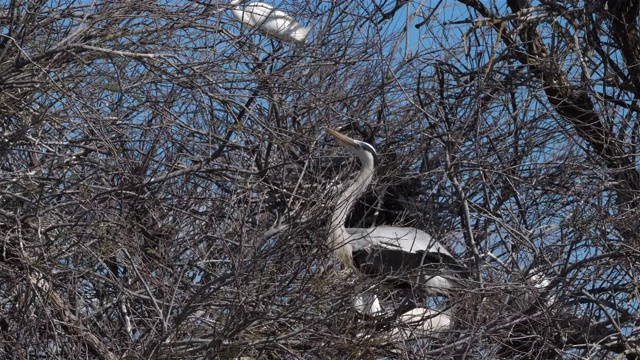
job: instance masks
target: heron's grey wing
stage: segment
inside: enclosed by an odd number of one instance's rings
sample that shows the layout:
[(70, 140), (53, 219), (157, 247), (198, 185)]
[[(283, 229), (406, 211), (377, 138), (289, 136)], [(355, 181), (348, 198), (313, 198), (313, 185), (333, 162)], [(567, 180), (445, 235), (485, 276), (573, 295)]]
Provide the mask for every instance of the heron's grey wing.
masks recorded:
[(467, 276), (467, 269), (460, 265), (443, 246), (433, 239), (425, 232), (414, 228), (398, 227), (378, 227), (370, 229), (353, 228), (346, 229), (352, 249), (353, 258), (360, 271), (371, 276), (384, 276), (387, 280), (399, 286), (405, 286), (413, 282), (416, 277), (423, 286), (433, 289), (429, 292), (439, 293), (445, 290), (460, 287), (459, 279)]
[(367, 229), (363, 228), (347, 228), (346, 231), (350, 235), (349, 242), (353, 241), (353, 244), (358, 247), (362, 246), (364, 247), (374, 245), (380, 246), (391, 249), (396, 249), (411, 253), (422, 252), (422, 251), (443, 254), (452, 257), (450, 253), (438, 242), (425, 232), (416, 228), (406, 227), (402, 227), (381, 226), (372, 228)]
[(346, 228), (347, 235), (348, 237), (347, 241), (351, 246), (353, 251), (363, 250), (368, 249), (375, 245), (372, 241), (370, 234), (370, 229), (362, 228)]

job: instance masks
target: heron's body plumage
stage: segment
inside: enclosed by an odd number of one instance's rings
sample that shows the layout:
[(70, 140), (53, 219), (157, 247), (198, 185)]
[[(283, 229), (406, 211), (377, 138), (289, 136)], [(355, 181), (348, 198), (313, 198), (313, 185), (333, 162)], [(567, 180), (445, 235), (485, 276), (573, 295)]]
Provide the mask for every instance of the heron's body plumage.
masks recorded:
[(464, 275), (465, 271), (445, 248), (424, 231), (409, 227), (400, 227), (383, 226), (372, 228), (345, 228), (349, 236), (346, 241), (350, 244), (354, 266), (365, 274), (374, 277), (378, 277), (399, 287), (419, 287), (429, 294), (439, 294), (460, 286), (458, 279)]

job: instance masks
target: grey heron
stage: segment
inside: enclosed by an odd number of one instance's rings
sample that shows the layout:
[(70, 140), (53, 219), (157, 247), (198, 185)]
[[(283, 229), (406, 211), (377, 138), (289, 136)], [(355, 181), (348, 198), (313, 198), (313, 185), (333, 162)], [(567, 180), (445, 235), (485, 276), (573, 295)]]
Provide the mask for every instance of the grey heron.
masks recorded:
[(546, 275), (542, 267), (532, 267), (526, 273), (516, 277), (515, 281), (510, 284), (516, 286), (507, 298), (506, 303), (514, 309), (518, 311), (534, 311), (543, 308), (550, 309), (558, 299), (553, 288), (553, 280)]
[[(452, 314), (451, 307), (445, 306), (434, 309), (423, 307), (418, 307), (401, 314), (398, 318), (398, 322), (402, 325), (407, 325), (414, 330), (418, 330), (426, 334), (432, 334), (445, 331), (451, 328), (452, 320)], [(393, 333), (392, 338), (404, 335), (403, 338), (408, 338), (406, 332), (408, 329), (404, 329), (401, 327), (397, 327)], [(413, 334), (414, 338), (417, 334)]]
[(366, 291), (358, 295), (357, 295), (353, 302), (353, 306), (355, 310), (359, 313), (364, 315), (375, 316), (383, 314), (383, 310), (381, 306), (377, 296), (369, 291)]
[(255, 2), (244, 5), (244, 9), (240, 8), (243, 0), (232, 0), (229, 5), (234, 6), (231, 10), (235, 18), (242, 23), (247, 26), (258, 29), (267, 35), (283, 41), (295, 43), (308, 43), (309, 28), (305, 27), (301, 25), (289, 15), (267, 4), (260, 2)]
[[(366, 275), (381, 279), (405, 290), (416, 289), (423, 291), (427, 295), (448, 295), (450, 290), (461, 287), (460, 277), (467, 272), (442, 245), (425, 232), (416, 228), (406, 227), (380, 226), (369, 228), (346, 228), (345, 223), (347, 216), (357, 200), (371, 183), (377, 160), (376, 150), (368, 143), (352, 139), (330, 128), (326, 128), (327, 132), (359, 158), (361, 165), (361, 170), (355, 181), (340, 195), (331, 219), (328, 243), (340, 260), (347, 266), (358, 270)], [(358, 300), (369, 306), (362, 306), (365, 312), (373, 310), (364, 308), (375, 306), (376, 299), (369, 298), (356, 299), (356, 307)]]
[[(442, 302), (437, 308), (422, 307), (417, 307), (400, 314), (390, 323), (376, 329), (376, 332), (383, 333), (386, 339), (391, 343), (397, 343), (429, 337), (437, 336), (452, 329), (453, 321), (453, 316), (452, 307)], [(370, 338), (372, 334), (361, 333), (356, 336), (362, 338)], [(390, 329), (387, 325), (391, 325)]]

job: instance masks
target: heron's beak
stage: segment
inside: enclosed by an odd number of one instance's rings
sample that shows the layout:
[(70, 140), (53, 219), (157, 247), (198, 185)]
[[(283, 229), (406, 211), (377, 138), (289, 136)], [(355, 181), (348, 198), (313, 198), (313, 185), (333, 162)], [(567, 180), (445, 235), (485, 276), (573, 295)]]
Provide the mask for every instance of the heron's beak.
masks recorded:
[(355, 148), (359, 145), (354, 140), (342, 134), (337, 131), (327, 127), (325, 127), (326, 131), (330, 134), (335, 137), (338, 142), (348, 147)]

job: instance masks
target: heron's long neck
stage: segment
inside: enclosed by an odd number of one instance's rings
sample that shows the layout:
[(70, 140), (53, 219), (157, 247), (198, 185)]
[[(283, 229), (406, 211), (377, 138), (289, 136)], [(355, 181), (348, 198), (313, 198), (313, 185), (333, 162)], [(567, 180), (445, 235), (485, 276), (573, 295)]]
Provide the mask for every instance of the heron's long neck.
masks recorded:
[(331, 227), (330, 246), (337, 251), (346, 244), (345, 243), (347, 236), (345, 228), (345, 224), (347, 216), (360, 196), (364, 193), (366, 189), (371, 182), (374, 169), (373, 164), (364, 164), (357, 178), (353, 184), (349, 186), (347, 190), (340, 196), (333, 214), (331, 222)]

